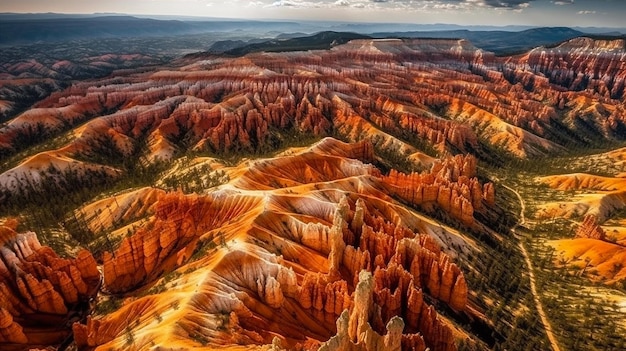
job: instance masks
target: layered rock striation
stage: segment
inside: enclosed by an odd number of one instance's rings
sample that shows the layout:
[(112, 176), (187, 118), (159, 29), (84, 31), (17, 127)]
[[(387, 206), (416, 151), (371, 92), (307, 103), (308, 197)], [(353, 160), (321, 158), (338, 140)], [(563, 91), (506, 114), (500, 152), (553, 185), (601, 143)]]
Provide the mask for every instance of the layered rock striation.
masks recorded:
[[(76, 342), (80, 348), (120, 348), (131, 339), (134, 350), (159, 345), (182, 348), (272, 344), (276, 348), (319, 348), (322, 343), (348, 345), (355, 350), (408, 349), (456, 350), (455, 336), (448, 321), (437, 313), (434, 302), (447, 305), (459, 319), (472, 313), (468, 306), (468, 287), (463, 274), (432, 236), (426, 233), (429, 224), (419, 215), (406, 209), (387, 194), (386, 177), (374, 166), (360, 161), (376, 159), (372, 145), (366, 142), (347, 144), (331, 139), (325, 139), (310, 148), (298, 150), (290, 156), (252, 161), (233, 168), (231, 182), (203, 195), (168, 194), (158, 199), (155, 218), (122, 243), (115, 253), (105, 255), (104, 270), (105, 287), (108, 291), (143, 296), (129, 299), (117, 312), (73, 325)], [(453, 169), (452, 164), (466, 165), (466, 175), (472, 175), (472, 159), (460, 158), (446, 166), (437, 163), (434, 170)]]
[(88, 251), (80, 251), (75, 259), (62, 259), (51, 249), (40, 244), (34, 232), (16, 233), (17, 221), (9, 220), (0, 225), (0, 343), (39, 344), (43, 341), (52, 343), (61, 342), (69, 331), (59, 328), (58, 321), (67, 321), (70, 315), (83, 313), (85, 308), (84, 304), (96, 293), (100, 282), (100, 276), (94, 259)]
[(580, 37), (568, 41), (552, 48), (538, 48), (531, 51), (519, 61), (544, 74), (551, 82), (562, 86), (570, 90), (591, 90), (603, 96), (615, 99), (625, 99), (624, 90), (626, 66), (624, 62), (626, 55), (626, 47), (624, 39), (601, 40), (585, 37)]
[[(183, 59), (174, 67), (93, 82), (80, 82), (41, 101), (0, 128), (0, 155), (10, 156), (24, 150), (21, 141), (47, 139), (72, 129), (71, 135), (52, 153), (65, 160), (88, 160), (113, 166), (114, 160), (103, 159), (102, 154), (150, 161), (169, 160), (186, 151), (220, 153), (265, 152), (284, 142), (285, 134), (302, 134), (320, 137), (336, 133), (351, 141), (370, 138), (376, 147), (427, 166), (432, 162), (423, 152), (446, 154), (469, 153), (482, 158), (493, 159), (493, 149), (518, 157), (537, 156), (561, 152), (570, 145), (597, 143), (587, 135), (589, 127), (605, 140), (622, 140), (626, 126), (623, 105), (623, 50), (619, 43), (576, 39), (560, 47), (535, 49), (525, 56), (500, 60), (473, 47), (465, 41), (443, 40), (360, 40), (337, 46), (328, 51), (251, 54), (241, 58)], [(15, 172), (10, 177), (37, 183), (32, 173)], [(48, 172), (43, 165), (23, 164), (39, 173)], [(108, 170), (106, 177), (116, 176), (115, 170)]]
[[(350, 144), (327, 138), (310, 147), (289, 150), (273, 158), (250, 160), (222, 169), (231, 182), (196, 195), (162, 191), (150, 192), (150, 206), (127, 205), (149, 217), (114, 250), (103, 254), (104, 296), (124, 301), (118, 310), (73, 324), (75, 342), (80, 349), (214, 349), (220, 347), (272, 347), (276, 349), (415, 350), (454, 350), (466, 331), (452, 327), (450, 319), (481, 320), (468, 298), (470, 290), (451, 248), (472, 251), (471, 239), (428, 216), (481, 231), (477, 218), (494, 209), (496, 196), (493, 184), (481, 184), (476, 175), (477, 158), (498, 162), (497, 155), (532, 157), (562, 152), (566, 146), (624, 139), (623, 78), (623, 44), (581, 40), (502, 61), (459, 40), (366, 40), (350, 42), (327, 51), (252, 54), (238, 58), (182, 59), (177, 65), (93, 82), (80, 82), (48, 97), (0, 128), (0, 157), (9, 157), (25, 150), (20, 141), (65, 134), (55, 142), (56, 149), (34, 154), (0, 176), (3, 193), (12, 190), (10, 180), (34, 184), (62, 165), (68, 169), (97, 170), (105, 178), (118, 176), (126, 170), (116, 161), (151, 163), (170, 160), (184, 153), (208, 152), (213, 156), (271, 152), (303, 136), (318, 138), (337, 133)], [(3, 343), (36, 343), (27, 320), (46, 326), (64, 320), (92, 295), (99, 277), (93, 258), (84, 251), (75, 259), (62, 259), (38, 243), (34, 234), (15, 232), (15, 225), (5, 225), (1, 231), (0, 290), (0, 337)], [(586, 238), (604, 239), (601, 228), (588, 216), (578, 232)], [(396, 164), (423, 171), (410, 173), (391, 168)], [(133, 218), (121, 208), (111, 219)], [(71, 63), (59, 63), (54, 70), (73, 70)], [(608, 181), (594, 180), (597, 186), (612, 186)], [(33, 63), (30, 67), (46, 74), (45, 68)], [(588, 138), (589, 130), (597, 131), (598, 139)], [(76, 171), (77, 178), (94, 174)], [(445, 317), (436, 311), (445, 307)]]
[(576, 238), (587, 238), (599, 240), (606, 240), (606, 234), (600, 225), (596, 216), (594, 215), (586, 215), (578, 228), (576, 232)]
[(445, 212), (466, 225), (472, 225), (474, 221), (474, 211), (481, 211), (484, 206), (494, 206), (495, 198), (493, 184), (489, 183), (482, 185), (475, 176), (476, 168), (476, 159), (470, 155), (465, 156), (457, 155), (456, 157), (446, 159), (434, 163), (429, 173), (419, 173), (405, 174), (393, 170), (383, 179), (389, 186), (390, 191), (411, 204), (428, 208), (429, 205), (435, 204)]

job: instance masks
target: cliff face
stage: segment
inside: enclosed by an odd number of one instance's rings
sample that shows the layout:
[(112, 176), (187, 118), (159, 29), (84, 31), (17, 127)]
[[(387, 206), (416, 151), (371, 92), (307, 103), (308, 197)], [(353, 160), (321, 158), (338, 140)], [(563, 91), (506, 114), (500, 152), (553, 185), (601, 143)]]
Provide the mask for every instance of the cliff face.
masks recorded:
[(493, 206), (495, 202), (492, 183), (481, 185), (475, 176), (476, 168), (476, 159), (472, 156), (458, 156), (434, 163), (429, 173), (416, 174), (418, 173), (405, 174), (392, 170), (385, 179), (385, 183), (390, 185), (390, 191), (411, 204), (425, 207), (429, 205), (436, 204), (447, 213), (464, 224), (470, 226), (474, 223), (473, 215), (475, 210), (479, 211), (483, 209), (483, 202), (489, 206)]
[[(431, 236), (414, 229), (426, 225), (418, 215), (404, 210), (387, 193), (388, 179), (375, 167), (362, 161), (377, 158), (370, 143), (345, 144), (330, 138), (285, 157), (252, 161), (233, 168), (231, 182), (205, 195), (172, 194), (161, 196), (156, 205), (156, 214), (149, 224), (124, 241), (115, 253), (105, 255), (104, 270), (105, 289), (112, 292), (147, 291), (147, 296), (129, 301), (119, 311), (72, 327), (79, 347), (122, 347), (131, 335), (138, 350), (150, 340), (155, 344), (179, 347), (274, 343), (286, 348), (316, 348), (329, 339), (328, 345), (347, 345), (354, 350), (417, 349), (456, 350), (455, 339), (447, 321), (437, 314), (432, 301), (448, 305), (459, 316), (468, 315), (468, 288), (463, 274)], [(473, 158), (456, 158), (433, 166), (435, 172), (461, 172), (458, 178), (473, 176)], [(139, 318), (127, 330), (122, 322), (127, 318)], [(150, 293), (152, 288), (163, 293)]]
[(615, 99), (625, 99), (624, 83), (626, 68), (626, 47), (624, 39), (606, 40), (596, 40), (591, 38), (579, 37), (568, 41), (554, 48), (536, 48), (523, 57), (519, 62), (528, 65), (532, 70), (537, 70), (545, 75), (551, 83), (557, 84), (571, 90), (590, 90), (603, 96)]
[(67, 321), (71, 314), (82, 313), (86, 306), (80, 306), (88, 301), (97, 291), (101, 279), (95, 261), (88, 251), (81, 251), (75, 259), (64, 259), (57, 256), (49, 247), (41, 246), (34, 232), (16, 233), (17, 221), (9, 220), (0, 225), (0, 343), (35, 344), (60, 342), (69, 332), (58, 327), (59, 321)]

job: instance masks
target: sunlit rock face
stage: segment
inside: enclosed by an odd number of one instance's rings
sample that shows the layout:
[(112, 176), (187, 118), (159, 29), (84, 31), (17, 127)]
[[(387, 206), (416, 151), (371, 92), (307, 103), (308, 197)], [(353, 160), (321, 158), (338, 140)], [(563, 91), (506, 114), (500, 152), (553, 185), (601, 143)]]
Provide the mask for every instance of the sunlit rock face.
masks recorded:
[[(575, 224), (573, 237), (550, 241), (550, 246), (556, 250), (555, 264), (562, 267), (585, 267), (586, 277), (594, 281), (612, 285), (621, 282), (626, 276), (626, 270), (623, 266), (623, 262), (626, 257), (626, 243), (623, 235), (623, 221), (612, 219), (615, 213), (621, 211), (626, 205), (626, 185), (623, 176), (613, 177), (581, 173), (574, 173), (537, 178), (539, 182), (543, 183), (558, 191), (579, 191), (580, 195), (554, 202), (550, 202), (538, 207), (535, 217), (543, 220), (549, 216), (560, 218), (579, 219), (580, 223)], [(601, 156), (619, 164), (623, 150), (619, 149)]]
[[(0, 129), (0, 152), (11, 153), (23, 147), (18, 141), (44, 135), (55, 135), (82, 124), (54, 155), (65, 160), (92, 158), (106, 149), (115, 155), (167, 160), (186, 150), (210, 150), (223, 152), (268, 149), (276, 142), (276, 130), (289, 130), (319, 135), (339, 133), (350, 140), (371, 138), (377, 147), (390, 148), (419, 159), (417, 150), (401, 140), (419, 140), (440, 152), (485, 154), (484, 143), (497, 145), (513, 155), (522, 157), (556, 152), (579, 139), (559, 132), (564, 126), (576, 134), (583, 121), (606, 138), (618, 138), (625, 129), (623, 106), (610, 98), (621, 98), (623, 93), (623, 48), (617, 43), (577, 39), (552, 49), (536, 49), (522, 57), (503, 59), (477, 49), (465, 41), (443, 40), (356, 40), (327, 51), (251, 54), (241, 58), (206, 57), (182, 60), (176, 68), (86, 83), (78, 83), (67, 89), (53, 94)], [(550, 84), (559, 75), (595, 75), (588, 81), (611, 82), (607, 95), (598, 87), (564, 89)], [(5, 177), (30, 179), (34, 176), (16, 168)], [(94, 165), (76, 163), (77, 168), (114, 174), (110, 169), (94, 169)], [(584, 63), (584, 72), (575, 71)], [(566, 74), (565, 68), (576, 72)]]
[(35, 233), (31, 232), (20, 233), (16, 232), (17, 220), (8, 220), (0, 225), (0, 343), (35, 345), (60, 343), (70, 332), (61, 326), (72, 318), (78, 316), (86, 309), (84, 305), (97, 291), (100, 281), (100, 274), (97, 269), (96, 262), (88, 251), (80, 251), (75, 259), (60, 258), (51, 248), (41, 245)]
[[(386, 347), (449, 350), (456, 350), (455, 339), (448, 321), (439, 317), (431, 301), (440, 301), (460, 316), (468, 313), (468, 286), (461, 271), (428, 232), (431, 224), (387, 195), (390, 179), (366, 161), (376, 158), (370, 142), (347, 144), (328, 138), (293, 155), (252, 161), (231, 171), (239, 176), (206, 195), (167, 194), (157, 200), (154, 219), (122, 242), (116, 252), (104, 254), (104, 290), (123, 294), (146, 295), (141, 291), (164, 285), (165, 291), (134, 299), (117, 312), (73, 326), (77, 345), (85, 347), (145, 349), (149, 345), (210, 348), (219, 346), (279, 344), (286, 348), (306, 348), (329, 347), (339, 340), (356, 350), (382, 350)], [(433, 172), (424, 174), (440, 181), (430, 186), (447, 187), (465, 187), (475, 180), (472, 157), (450, 158), (433, 166)], [(415, 206), (430, 206), (454, 214), (448, 203), (434, 198), (411, 202)], [(138, 321), (129, 327), (123, 322), (130, 317)], [(451, 216), (471, 226), (469, 218)], [(411, 177), (396, 171), (392, 177)], [(449, 173), (466, 175), (444, 177)], [(488, 207), (487, 201), (481, 200), (481, 206)]]
[[(242, 163), (220, 167), (226, 183), (187, 195), (173, 189), (140, 188), (83, 205), (75, 214), (110, 208), (106, 213), (89, 213), (86, 224), (92, 232), (118, 221), (132, 222), (127, 235), (95, 260), (84, 250), (74, 259), (63, 259), (38, 243), (35, 233), (17, 233), (15, 224), (4, 224), (1, 234), (0, 291), (0, 343), (41, 346), (60, 343), (70, 328), (32, 335), (24, 324), (26, 317), (46, 315), (38, 327), (49, 328), (51, 320), (71, 324), (74, 341), (80, 350), (294, 349), (313, 350), (456, 350), (458, 341), (470, 338), (459, 325), (478, 321), (489, 330), (489, 323), (472, 300), (472, 291), (455, 259), (461, 252), (482, 253), (473, 240), (456, 229), (480, 232), (488, 229), (484, 219), (494, 217), (497, 196), (494, 185), (477, 176), (477, 159), (498, 163), (498, 154), (517, 159), (561, 153), (572, 143), (590, 143), (590, 129), (604, 142), (625, 139), (621, 58), (625, 51), (618, 44), (583, 40), (513, 58), (497, 58), (462, 40), (356, 40), (327, 51), (252, 54), (236, 58), (196, 55), (157, 69), (80, 83), (56, 92), (0, 127), (0, 156), (9, 158), (30, 150), (28, 142), (52, 141), (41, 151), (37, 149), (25, 159), (12, 160), (0, 175), (0, 199), (12, 200), (50, 182), (99, 180), (111, 181), (124, 176), (129, 164), (148, 166), (203, 152), (215, 156), (246, 155)], [(101, 297), (123, 300), (121, 307), (77, 321), (66, 318), (76, 306), (89, 300), (99, 285), (102, 271)], [(272, 153), (288, 139), (305, 137), (322, 141), (271, 157), (254, 159), (255, 155)], [(80, 69), (64, 61), (52, 67), (28, 66), (43, 76)], [(580, 231), (597, 243), (598, 225), (586, 219)], [(579, 60), (589, 60), (602, 78), (586, 78)], [(562, 78), (561, 74), (588, 82), (586, 86)], [(11, 102), (1, 102), (0, 108), (9, 109)]]
[(625, 95), (626, 61), (626, 55), (625, 51), (626, 45), (624, 39), (608, 40), (596, 40), (589, 38), (582, 37), (570, 40), (552, 48), (537, 48), (522, 57), (519, 62), (527, 65), (532, 69), (543, 73), (550, 82), (557, 84), (569, 90), (589, 90), (606, 97), (617, 99), (624, 99)]

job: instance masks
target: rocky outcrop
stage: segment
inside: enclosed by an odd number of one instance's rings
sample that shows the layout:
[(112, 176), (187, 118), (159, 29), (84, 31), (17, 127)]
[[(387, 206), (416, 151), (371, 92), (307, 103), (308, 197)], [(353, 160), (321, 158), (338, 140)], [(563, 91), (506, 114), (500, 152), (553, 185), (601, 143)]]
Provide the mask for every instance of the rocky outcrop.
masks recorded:
[[(424, 299), (425, 294), (446, 303), (453, 309), (460, 312), (466, 308), (468, 288), (462, 273), (428, 236), (407, 237), (415, 234), (406, 231), (401, 227), (371, 219), (362, 201), (355, 201), (353, 212), (345, 196), (337, 208), (334, 228), (339, 228), (342, 221), (336, 218), (352, 219), (351, 228), (357, 229), (348, 236), (360, 244), (357, 250), (349, 245), (344, 248), (344, 262), (351, 268), (370, 266), (374, 275), (365, 271), (355, 271), (353, 275), (358, 281), (347, 326), (345, 320), (348, 316), (344, 313), (337, 322), (338, 333), (321, 348), (356, 350), (397, 349), (411, 345), (425, 350), (427, 345), (433, 349), (456, 350), (450, 329), (437, 318), (436, 312)], [(309, 277), (305, 279), (303, 307), (321, 310), (329, 297), (320, 293), (324, 287), (324, 276), (318, 275), (316, 279)], [(341, 307), (336, 303), (333, 308), (326, 308), (327, 312), (339, 313)], [(362, 223), (361, 228), (357, 228), (356, 223)], [(340, 301), (346, 302), (346, 294)], [(369, 265), (364, 259), (370, 259)]]
[[(318, 136), (339, 132), (352, 141), (372, 139), (375, 145), (415, 155), (418, 150), (401, 139), (446, 154), (465, 152), (490, 157), (481, 144), (490, 143), (520, 157), (544, 154), (576, 141), (558, 132), (565, 126), (578, 135), (578, 124), (591, 125), (607, 139), (623, 139), (624, 112), (618, 101), (624, 99), (624, 41), (577, 38), (554, 48), (538, 48), (525, 55), (498, 59), (463, 40), (367, 40), (351, 42), (311, 56), (307, 53), (271, 53), (251, 55), (244, 59), (220, 60), (209, 63), (189, 57), (182, 67), (165, 68), (161, 71), (74, 84), (65, 90), (53, 93), (0, 129), (0, 154), (18, 153), (16, 141), (56, 133), (86, 122), (77, 132), (76, 138), (58, 150), (68, 157), (77, 155), (97, 159), (101, 148), (113, 148), (122, 155), (144, 156), (151, 161), (171, 159), (178, 149), (202, 150), (222, 152), (267, 151), (281, 141), (274, 131), (300, 132)], [(10, 75), (29, 72), (38, 76), (62, 75), (92, 67), (93, 61), (81, 64), (64, 60), (47, 65), (36, 61), (22, 61), (0, 68)], [(145, 55), (102, 55), (103, 62), (115, 66), (126, 60), (132, 65), (152, 60)], [(20, 97), (12, 84), (3, 96)], [(141, 148), (140, 140), (147, 141), (148, 148)], [(36, 84), (55, 86), (53, 81)], [(415, 62), (430, 62), (426, 66)]]
[(605, 232), (598, 222), (597, 216), (590, 214), (584, 216), (583, 221), (578, 228), (576, 232), (576, 238), (587, 238), (606, 241), (606, 234)]
[[(194, 195), (185, 196), (180, 193), (172, 193), (160, 197), (155, 210), (155, 220), (149, 229), (140, 229), (132, 236), (123, 240), (118, 249), (113, 253), (105, 252), (103, 266), (105, 288), (111, 292), (124, 292), (141, 286), (159, 277), (163, 270), (172, 270), (177, 266), (183, 264), (191, 256), (189, 244), (195, 240), (202, 234), (210, 229), (221, 225), (257, 206), (258, 200), (240, 196), (233, 196), (224, 201), (215, 201), (211, 198), (201, 197)], [(172, 256), (181, 258), (172, 264)], [(163, 265), (168, 260), (169, 264)]]
[(385, 184), (388, 184), (390, 191), (411, 204), (424, 207), (435, 204), (447, 213), (465, 225), (474, 225), (474, 211), (481, 211), (484, 205), (493, 206), (495, 202), (495, 197), (492, 183), (481, 185), (475, 176), (476, 168), (476, 161), (475, 157), (458, 155), (440, 162), (435, 162), (429, 173), (418, 173), (406, 174), (392, 170), (387, 177), (383, 177)]
[[(426, 288), (430, 295), (448, 304), (452, 308), (457, 311), (461, 311), (465, 309), (467, 302), (467, 296), (468, 288), (463, 274), (457, 266), (451, 262), (448, 256), (438, 250), (432, 250), (427, 247), (434, 245), (427, 239), (423, 239), (419, 241), (404, 239), (397, 244), (392, 261), (398, 265), (393, 268), (402, 267), (411, 274), (410, 279), (414, 279), (415, 286), (422, 288)], [(404, 278), (405, 282), (410, 278)]]
[[(113, 323), (106, 321), (95, 319), (90, 316), (87, 317), (86, 324), (74, 323), (72, 329), (76, 346), (80, 349), (84, 349), (89, 347), (93, 347), (104, 344), (124, 334), (124, 332), (129, 330), (129, 319), (134, 319), (138, 321), (147, 318), (153, 318), (154, 316), (146, 313), (156, 302), (152, 299), (143, 299), (135, 304), (124, 306), (118, 312), (122, 317), (124, 322), (119, 322)], [(125, 347), (129, 347), (128, 342)]]
[(304, 278), (300, 288), (298, 300), (301, 306), (306, 309), (312, 308), (318, 311), (323, 311), (337, 315), (346, 309), (350, 307), (351, 301), (348, 291), (347, 281), (341, 280), (330, 282), (326, 276), (312, 273), (308, 273)]
[[(400, 134), (409, 132), (414, 135), (413, 137), (424, 140), (428, 140), (433, 147), (441, 152), (452, 149), (463, 152), (467, 152), (479, 148), (479, 143), (476, 135), (472, 129), (465, 125), (460, 124), (453, 121), (441, 118), (433, 118), (433, 115), (424, 111), (420, 113), (413, 113), (406, 111), (403, 105), (390, 97), (385, 95), (380, 95), (368, 108), (368, 110), (362, 109), (356, 110), (366, 116), (370, 110), (379, 110), (391, 114), (398, 114), (398, 120), (393, 122), (389, 119), (382, 116), (378, 117), (375, 115), (369, 118), (377, 125), (384, 124), (387, 130), (393, 130)], [(403, 131), (395, 130), (396, 123)], [(417, 97), (409, 97), (413, 100)]]
[[(55, 315), (62, 319), (72, 310), (76, 309), (79, 303), (88, 301), (96, 292), (100, 281), (100, 276), (94, 259), (89, 252), (82, 250), (75, 259), (60, 258), (53, 250), (40, 244), (34, 232), (16, 233), (17, 221), (9, 220), (0, 225), (0, 342), (23, 343), (37, 342), (38, 333), (45, 333), (46, 329), (52, 330), (51, 335), (58, 334), (59, 342), (64, 337), (63, 332), (59, 333), (58, 326), (46, 323), (40, 316), (47, 315)], [(24, 329), (21, 324), (25, 318), (29, 319), (28, 329)]]
[[(18, 141), (54, 135), (81, 124), (71, 141), (53, 152), (63, 159), (88, 159), (101, 163), (103, 154), (146, 159), (151, 162), (172, 159), (178, 151), (207, 151), (217, 153), (264, 153), (280, 145), (293, 133), (320, 137), (336, 133), (353, 142), (368, 139), (377, 147), (397, 154), (423, 166), (432, 163), (423, 151), (445, 155), (468, 153), (495, 161), (499, 158), (487, 144), (519, 158), (558, 152), (570, 144), (593, 143), (585, 134), (590, 130), (607, 140), (623, 140), (626, 121), (623, 107), (625, 76), (623, 40), (607, 41), (578, 38), (554, 48), (539, 48), (521, 56), (498, 59), (462, 40), (374, 40), (356, 41), (311, 55), (307, 53), (272, 53), (249, 55), (245, 59), (217, 60), (210, 64), (190, 58), (183, 60), (186, 65), (155, 72), (75, 84), (44, 99), (0, 129), (0, 155), (14, 155), (23, 147)], [(5, 69), (17, 72), (34, 70), (41, 75), (46, 71), (40, 62), (20, 62)], [(444, 204), (469, 221), (471, 209), (460, 200), (445, 199)], [(106, 55), (105, 62), (120, 60), (142, 61), (150, 58), (132, 55)], [(77, 63), (63, 61), (55, 64), (55, 69), (71, 71)], [(34, 166), (35, 173), (46, 172), (46, 166)], [(107, 172), (106, 177), (115, 177), (117, 172)], [(478, 199), (471, 206), (477, 210)], [(430, 62), (425, 66), (414, 62)]]
[(28, 338), (24, 333), (23, 329), (19, 324), (15, 322), (12, 315), (8, 311), (3, 308), (0, 308), (0, 343), (11, 343), (24, 344), (28, 343)]
[(344, 350), (355, 351), (359, 350), (368, 351), (382, 350), (401, 351), (404, 323), (401, 318), (395, 317), (389, 321), (386, 327), (387, 334), (382, 336), (374, 331), (368, 322), (373, 304), (372, 296), (374, 289), (374, 284), (371, 273), (363, 271), (359, 274), (359, 280), (354, 295), (354, 301), (352, 311), (345, 310), (337, 320), (337, 334), (319, 347), (319, 351)]
[[(0, 128), (0, 157), (12, 158), (33, 142), (54, 137), (65, 144), (20, 163), (20, 168), (35, 175), (60, 162), (75, 167), (78, 159), (106, 163), (169, 160), (188, 151), (216, 155), (258, 155), (303, 142), (304, 137), (341, 136), (352, 144), (326, 139), (309, 148), (293, 148), (272, 159), (249, 160), (236, 167), (224, 167), (233, 181), (199, 195), (161, 194), (144, 224), (115, 251), (104, 254), (104, 291), (130, 297), (118, 311), (74, 325), (76, 343), (84, 348), (124, 349), (129, 338), (139, 348), (262, 345), (278, 338), (277, 347), (312, 349), (336, 334), (325, 347), (349, 349), (453, 349), (454, 334), (434, 307), (448, 305), (447, 319), (470, 314), (466, 277), (446, 253), (459, 246), (471, 251), (461, 235), (448, 242), (447, 228), (432, 228), (432, 213), (479, 231), (483, 228), (474, 219), (487, 217), (496, 201), (493, 183), (481, 184), (476, 175), (476, 158), (499, 163), (503, 154), (523, 158), (560, 152), (564, 147), (625, 139), (623, 43), (578, 39), (554, 48), (542, 48), (514, 58), (498, 59), (462, 40), (422, 40), (367, 40), (350, 42), (327, 51), (253, 54), (240, 58), (182, 59), (174, 66), (82, 82), (48, 96)], [(33, 234), (17, 234), (11, 226), (0, 233), (0, 337), (9, 342), (30, 341), (30, 329), (24, 327), (23, 319), (43, 314), (61, 319), (89, 297), (100, 276), (90, 253), (80, 252), (75, 260), (63, 260), (37, 242)], [(42, 98), (58, 88), (55, 76), (70, 76), (96, 64), (73, 61), (46, 63), (21, 59), (0, 68), (5, 75), (36, 74), (52, 80), (31, 82), (32, 88), (0, 87), (1, 111), (21, 109), (19, 94)], [(595, 220), (585, 218), (580, 236), (605, 239)], [(117, 61), (140, 62), (146, 57), (95, 56), (92, 61), (114, 66)], [(423, 171), (410, 174), (387, 168), (395, 163)], [(72, 129), (68, 139), (55, 137)], [(101, 175), (113, 178), (120, 169)], [(419, 207), (417, 214), (403, 205)], [(0, 203), (11, 198), (0, 193)], [(115, 218), (132, 219), (121, 212)]]
[[(468, 288), (461, 271), (440, 248), (435, 238), (418, 230), (420, 222), (413, 212), (405, 211), (387, 193), (386, 179), (376, 167), (363, 163), (359, 158), (375, 160), (371, 143), (345, 144), (332, 139), (325, 139), (317, 144), (286, 157), (252, 161), (227, 185), (204, 195), (185, 195), (174, 193), (160, 197), (150, 223), (123, 242), (115, 253), (107, 255), (104, 265), (106, 289), (119, 292), (151, 288), (144, 297), (131, 300), (116, 312), (73, 326), (77, 343), (83, 347), (120, 348), (126, 343), (130, 333), (139, 346), (149, 334), (155, 344), (164, 345), (176, 340), (198, 340), (207, 345), (266, 344), (272, 341), (274, 348), (315, 349), (328, 340), (326, 347), (342, 347), (349, 350), (378, 349), (455, 350), (455, 338), (447, 323), (435, 310), (433, 303), (449, 305), (452, 317), (468, 314), (467, 302)], [(423, 177), (455, 177), (468, 198), (475, 165), (473, 158), (458, 157), (434, 166), (437, 175), (429, 173)], [(128, 331), (120, 328), (126, 318), (135, 318)], [(168, 331), (160, 324), (174, 326)], [(438, 190), (431, 201), (436, 204)]]
[(549, 78), (550, 82), (572, 90), (591, 90), (603, 96), (619, 99), (624, 99), (624, 83), (626, 68), (624, 61), (626, 57), (626, 47), (623, 39), (607, 40), (598, 40), (584, 37), (580, 37), (568, 41), (554, 48), (540, 48), (533, 50), (523, 57), (520, 61), (532, 69), (537, 70)]
[[(409, 325), (400, 317), (392, 312), (384, 312), (394, 316), (389, 318), (382, 332), (377, 332), (371, 323), (381, 323), (380, 310), (386, 311), (390, 307), (384, 303), (380, 305), (376, 300), (380, 300), (381, 293), (388, 293), (388, 290), (379, 290), (378, 283), (379, 278), (373, 277), (370, 272), (362, 271), (359, 275), (359, 281), (354, 293), (353, 309), (344, 311), (337, 320), (337, 334), (324, 343), (319, 350), (357, 350), (361, 351), (390, 350), (428, 350), (427, 345), (431, 345), (430, 349), (437, 350), (456, 350), (450, 329), (439, 321), (433, 308), (426, 305), (421, 299), (420, 291), (411, 286), (407, 308), (411, 311), (407, 314)], [(420, 329), (423, 333), (411, 333), (406, 330), (411, 330)]]

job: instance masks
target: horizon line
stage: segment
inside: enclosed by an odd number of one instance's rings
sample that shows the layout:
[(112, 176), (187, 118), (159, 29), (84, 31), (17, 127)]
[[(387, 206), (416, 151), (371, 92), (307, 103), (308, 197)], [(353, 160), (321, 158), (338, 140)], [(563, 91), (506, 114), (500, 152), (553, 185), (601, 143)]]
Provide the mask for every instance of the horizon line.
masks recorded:
[(540, 26), (528, 24), (512, 24), (506, 25), (482, 24), (469, 24), (447, 23), (440, 22), (432, 23), (398, 22), (353, 21), (347, 21), (316, 19), (278, 18), (255, 18), (233, 17), (206, 16), (186, 15), (170, 15), (158, 14), (136, 13), (108, 12), (78, 13), (54, 12), (0, 12), (0, 15), (51, 15), (74, 16), (98, 16), (103, 17), (112, 16), (145, 17), (157, 20), (164, 20), (158, 18), (170, 18), (170, 20), (175, 20), (184, 21), (185, 18), (201, 20), (232, 21), (267, 22), (297, 22), (320, 23), (362, 24), (383, 25), (403, 25), (426, 26), (446, 26), (469, 27), (509, 28), (514, 28), (527, 27), (527, 29), (540, 28), (572, 28), (609, 29), (622, 30), (626, 29), (626, 25), (623, 27), (601, 26)]

